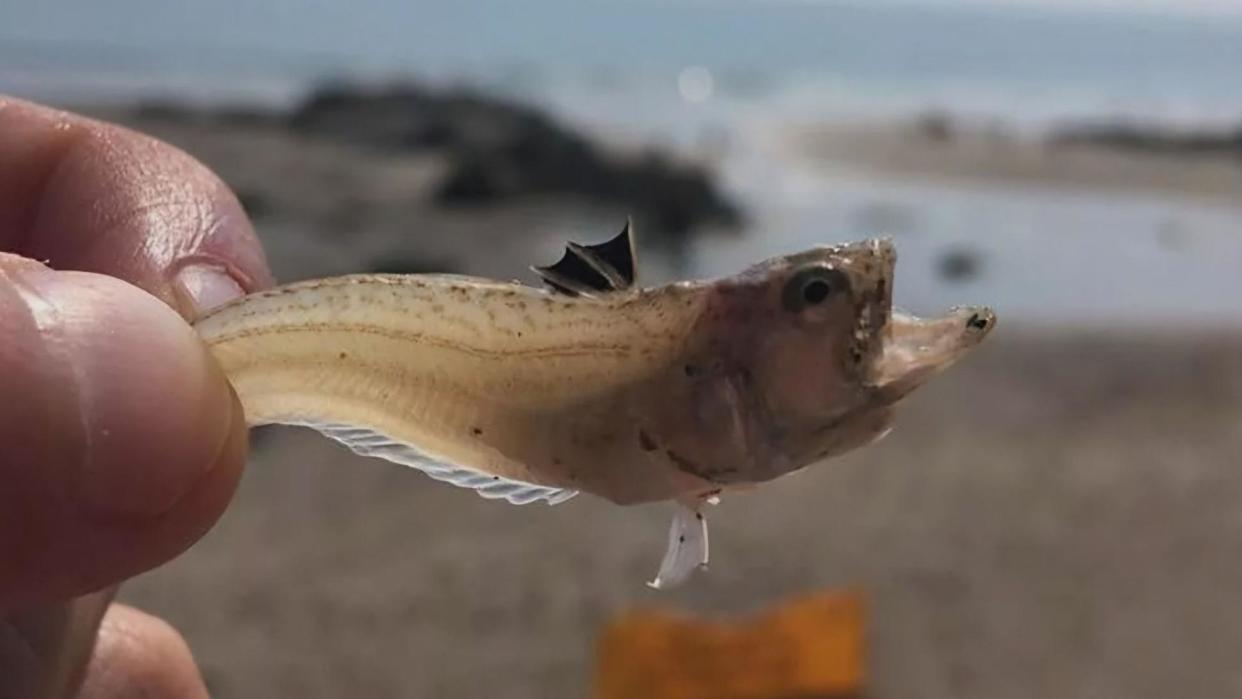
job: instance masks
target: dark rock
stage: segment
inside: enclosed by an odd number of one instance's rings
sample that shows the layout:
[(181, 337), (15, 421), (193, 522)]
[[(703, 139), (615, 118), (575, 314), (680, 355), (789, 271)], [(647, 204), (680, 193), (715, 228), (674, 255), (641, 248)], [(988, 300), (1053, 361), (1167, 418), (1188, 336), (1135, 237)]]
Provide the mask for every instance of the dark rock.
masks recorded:
[(941, 278), (946, 281), (953, 282), (963, 282), (971, 280), (979, 276), (981, 270), (982, 262), (980, 255), (974, 250), (963, 248), (949, 250), (941, 256), (938, 262), (938, 271)]
[(458, 162), (439, 185), (434, 195), (438, 202), (448, 205), (470, 205), (481, 204), (521, 194), (523, 187), (521, 176), (509, 163), (488, 163), (482, 158), (466, 158)]
[(316, 92), (288, 117), (290, 126), (301, 131), (386, 151), (435, 151), (448, 157), (447, 173), (432, 195), (443, 206), (476, 206), (525, 197), (572, 196), (619, 207), (645, 223), (647, 232), (682, 237), (704, 223), (732, 227), (742, 223), (741, 210), (720, 193), (710, 173), (701, 167), (676, 163), (656, 152), (633, 157), (609, 156), (585, 137), (562, 126), (537, 108), (458, 90), (438, 92), (408, 85), (373, 91), (333, 86)]
[(952, 121), (948, 115), (937, 112), (931, 112), (922, 115), (916, 120), (915, 127), (918, 133), (926, 139), (930, 141), (939, 143), (951, 141), (954, 135), (954, 129)]
[(1089, 144), (1130, 151), (1192, 155), (1223, 153), (1242, 155), (1242, 126), (1229, 130), (1201, 130), (1193, 131), (1177, 130), (1158, 126), (1122, 123), (1084, 124), (1063, 127), (1053, 132), (1049, 140), (1055, 144)]

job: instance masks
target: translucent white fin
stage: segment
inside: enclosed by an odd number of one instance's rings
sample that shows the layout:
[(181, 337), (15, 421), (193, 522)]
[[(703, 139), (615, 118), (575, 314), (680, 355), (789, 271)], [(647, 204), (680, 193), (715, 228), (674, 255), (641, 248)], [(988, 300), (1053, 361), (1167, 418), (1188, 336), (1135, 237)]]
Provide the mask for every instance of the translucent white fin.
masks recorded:
[(668, 546), (656, 578), (647, 584), (652, 588), (661, 589), (676, 586), (685, 581), (696, 568), (706, 568), (709, 558), (707, 525), (706, 518), (696, 509), (679, 503), (670, 528)]
[(394, 440), (368, 428), (309, 421), (290, 422), (283, 423), (311, 428), (344, 445), (359, 455), (379, 458), (418, 469), (434, 479), (476, 491), (481, 496), (488, 499), (504, 499), (513, 504), (526, 504), (544, 499), (548, 504), (558, 504), (578, 495), (577, 491), (532, 484), (485, 473), (447, 462), (426, 453), (412, 445)]

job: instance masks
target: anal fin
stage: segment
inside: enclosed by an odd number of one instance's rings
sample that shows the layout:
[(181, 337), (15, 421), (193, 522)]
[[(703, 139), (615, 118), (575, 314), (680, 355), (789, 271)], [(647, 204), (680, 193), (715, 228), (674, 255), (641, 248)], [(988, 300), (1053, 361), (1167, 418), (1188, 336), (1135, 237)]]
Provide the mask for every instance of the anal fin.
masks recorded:
[(559, 504), (577, 495), (578, 491), (534, 484), (490, 474), (455, 464), (429, 454), (411, 444), (399, 441), (366, 427), (311, 421), (290, 421), (282, 423), (311, 428), (340, 443), (359, 455), (383, 459), (417, 469), (436, 480), (473, 490), (486, 499), (503, 499), (513, 504), (526, 504), (542, 500), (550, 504)]

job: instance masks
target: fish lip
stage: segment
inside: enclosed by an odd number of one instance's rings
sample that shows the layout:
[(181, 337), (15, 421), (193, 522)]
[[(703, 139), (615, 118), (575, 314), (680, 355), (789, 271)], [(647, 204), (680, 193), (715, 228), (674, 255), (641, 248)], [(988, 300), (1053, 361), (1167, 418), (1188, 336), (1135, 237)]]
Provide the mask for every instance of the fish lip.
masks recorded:
[(892, 314), (892, 292), (896, 261), (896, 247), (890, 238), (875, 238), (847, 246), (851, 261), (848, 265), (856, 293), (856, 308), (851, 340), (851, 356), (855, 365), (864, 366), (864, 359), (873, 360), (883, 351), (884, 336)]
[(990, 308), (983, 306), (954, 307), (944, 315), (933, 318), (922, 318), (893, 309), (884, 329), (880, 352), (872, 366), (872, 385), (881, 397), (890, 402), (901, 398), (959, 360), (991, 334), (997, 323), (996, 313)]

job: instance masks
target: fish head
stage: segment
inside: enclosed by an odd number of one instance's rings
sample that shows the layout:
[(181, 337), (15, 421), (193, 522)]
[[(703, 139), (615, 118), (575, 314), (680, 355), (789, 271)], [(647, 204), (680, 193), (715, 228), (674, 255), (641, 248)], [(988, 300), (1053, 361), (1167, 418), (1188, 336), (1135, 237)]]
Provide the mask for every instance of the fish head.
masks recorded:
[(833, 246), (824, 246), (762, 262), (727, 280), (715, 291), (713, 327), (718, 351), (742, 378), (730, 392), (756, 458), (748, 469), (739, 469), (738, 480), (765, 480), (875, 441), (888, 432), (893, 406), (933, 376), (958, 361), (988, 335), (996, 324), (995, 313), (984, 307), (955, 308), (936, 318), (920, 318), (894, 310), (891, 303), (897, 253), (891, 241), (880, 239)]

